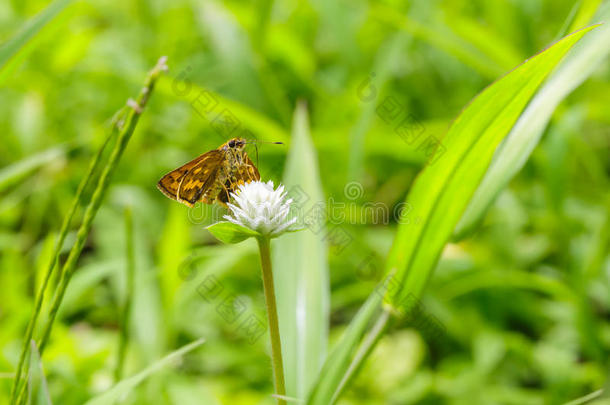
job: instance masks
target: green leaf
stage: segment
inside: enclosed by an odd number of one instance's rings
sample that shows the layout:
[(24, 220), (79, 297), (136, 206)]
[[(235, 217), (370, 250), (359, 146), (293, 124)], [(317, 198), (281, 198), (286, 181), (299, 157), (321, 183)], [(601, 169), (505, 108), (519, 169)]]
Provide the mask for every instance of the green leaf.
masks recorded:
[(222, 221), (211, 225), (206, 228), (219, 240), (224, 243), (232, 244), (241, 242), (251, 237), (257, 237), (262, 236), (257, 232), (251, 230), (251, 229), (229, 222)]
[[(442, 144), (446, 152), (435, 162), (427, 165), (416, 181), (406, 201), (413, 207), (409, 215), (421, 219), (418, 224), (405, 220), (400, 224), (386, 265), (386, 300), (394, 306), (410, 294), (419, 297), (432, 273), (442, 250), (491, 161), (494, 151), (499, 143), (508, 132), (540, 84), (566, 53), (591, 27), (568, 36), (543, 52), (530, 59), (487, 88), (467, 106), (451, 127)], [(371, 294), (325, 364), (308, 402), (313, 405), (332, 404), (349, 379), (367, 358), (379, 337), (387, 312), (378, 312), (379, 289)], [(374, 319), (376, 326), (362, 342), (365, 331)]]
[(4, 67), (9, 60), (21, 49), (50, 21), (69, 4), (73, 1), (71, 0), (56, 0), (41, 12), (33, 18), (13, 37), (0, 47), (0, 71)]
[[(610, 52), (610, 24), (604, 24), (589, 34), (579, 42), (565, 59), (558, 70), (553, 74), (532, 100), (517, 122), (508, 136), (495, 153), (493, 161), (482, 182), (470, 202), (455, 231), (456, 238), (461, 238), (473, 230), (481, 219), (486, 210), (505, 186), (523, 166), (540, 140), (558, 104), (595, 71), (606, 58)], [(595, 20), (606, 21), (610, 20), (610, 4), (606, 4), (600, 11)]]
[[(574, 13), (574, 18), (570, 22), (569, 28), (566, 32), (572, 32), (585, 26), (589, 24), (592, 18), (597, 12), (602, 0), (581, 0), (574, 6), (579, 10)], [(566, 31), (562, 34), (565, 35)]]
[[(316, 234), (308, 229), (300, 232), (283, 235), (275, 241), (272, 247), (274, 275), (286, 384), (286, 396), (304, 399), (308, 391), (318, 374), (325, 358), (329, 320), (329, 281), (327, 255), (327, 243), (322, 239), (323, 232)], [(324, 200), (318, 168), (317, 158), (310, 136), (306, 107), (300, 103), (295, 112), (292, 133), (292, 143), (287, 159), (284, 182), (289, 195), (294, 199), (300, 215), (307, 211), (315, 203)]]
[(169, 354), (135, 375), (121, 381), (104, 393), (86, 402), (86, 405), (113, 405), (118, 400), (126, 395), (144, 380), (154, 373), (169, 365), (173, 362), (179, 359), (187, 353), (195, 349), (204, 343), (205, 339), (199, 339)]
[(395, 307), (410, 294), (419, 297), (431, 275), (443, 248), (490, 165), (495, 150), (516, 122), (525, 107), (543, 81), (575, 43), (594, 27), (590, 27), (567, 36), (539, 54), (531, 58), (484, 90), (467, 106), (453, 124), (436, 153), (442, 153), (433, 164), (428, 164), (416, 180), (406, 200), (413, 208), (409, 215), (420, 219), (420, 224), (400, 223), (386, 266), (386, 274), (393, 274), (395, 278), (395, 288), (390, 288), (386, 296), (386, 301)]

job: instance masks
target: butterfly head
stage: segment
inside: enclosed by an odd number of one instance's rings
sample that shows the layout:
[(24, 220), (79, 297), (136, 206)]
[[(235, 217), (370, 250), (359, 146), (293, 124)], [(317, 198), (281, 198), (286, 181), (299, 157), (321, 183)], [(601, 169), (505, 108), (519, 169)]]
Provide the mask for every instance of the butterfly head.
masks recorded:
[(242, 150), (245, 146), (246, 142), (244, 139), (240, 138), (233, 138), (224, 144), (220, 149), (225, 150), (234, 150), (232, 151)]

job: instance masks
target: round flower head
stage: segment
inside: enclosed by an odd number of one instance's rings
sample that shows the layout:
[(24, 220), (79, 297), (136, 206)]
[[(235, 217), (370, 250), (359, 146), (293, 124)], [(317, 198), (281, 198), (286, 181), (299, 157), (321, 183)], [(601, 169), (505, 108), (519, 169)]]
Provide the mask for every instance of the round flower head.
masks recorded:
[(258, 181), (255, 181), (240, 185), (236, 192), (230, 194), (234, 198), (235, 204), (228, 203), (232, 215), (225, 215), (224, 218), (233, 223), (250, 229), (264, 236), (275, 237), (288, 230), (290, 226), (296, 222), (296, 218), (289, 219), (288, 216), (292, 199), (286, 199), (286, 193), (282, 184), (275, 189), (272, 181), (264, 182)]

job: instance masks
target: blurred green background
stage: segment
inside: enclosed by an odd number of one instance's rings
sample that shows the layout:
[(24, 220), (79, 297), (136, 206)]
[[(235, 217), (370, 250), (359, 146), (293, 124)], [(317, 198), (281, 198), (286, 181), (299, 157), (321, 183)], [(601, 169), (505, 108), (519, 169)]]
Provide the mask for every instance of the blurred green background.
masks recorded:
[[(118, 337), (119, 303), (125, 288), (125, 206), (134, 209), (136, 276), (126, 375), (132, 375), (178, 347), (204, 336), (206, 343), (179, 362), (147, 379), (123, 403), (186, 404), (273, 404), (267, 334), (253, 342), (197, 291), (199, 277), (212, 274), (252, 313), (264, 321), (264, 303), (255, 244), (219, 245), (203, 227), (223, 213), (215, 208), (197, 206), (191, 210), (164, 197), (155, 186), (161, 175), (238, 134), (217, 127), (193, 108), (192, 99), (200, 87), (214, 92), (232, 117), (259, 139), (285, 141), (286, 146), (259, 146), (259, 169), (264, 180), (281, 181), (293, 112), (299, 99), (306, 103), (325, 196), (361, 208), (368, 203), (383, 203), (391, 210), (402, 201), (426, 157), (402, 140), (375, 110), (390, 95), (424, 128), (426, 134), (441, 137), (463, 106), (487, 85), (564, 34), (580, 5), (594, 8), (599, 2), (523, 0), (465, 1), (218, 1), (73, 1), (0, 70), (0, 403), (6, 402), (24, 331), (33, 307), (33, 296), (57, 232), (89, 160), (108, 134), (111, 116), (139, 91), (146, 73), (161, 55), (168, 55), (169, 73), (162, 78), (122, 159), (79, 262), (79, 268), (69, 288), (43, 361), (52, 399), (58, 404), (79, 404), (113, 386)], [(595, 391), (607, 384), (610, 343), (610, 183), (610, 69), (607, 59), (584, 84), (562, 102), (530, 160), (495, 202), (473, 237), (447, 246), (423, 301), (427, 314), (436, 318), (446, 332), (432, 340), (408, 324), (394, 329), (386, 335), (339, 404), (559, 404)], [(395, 226), (395, 217), (386, 224), (366, 218), (344, 224), (353, 241), (343, 250), (330, 252), (331, 345), (378, 282)], [(8, 40), (47, 5), (47, 1), (11, 0), (0, 2), (0, 44)], [(356, 197), (346, 194), (346, 184), (355, 181), (362, 186)], [(370, 78), (374, 93), (362, 93)], [(66, 252), (76, 236), (69, 233)], [(12, 176), (15, 166), (28, 168)]]

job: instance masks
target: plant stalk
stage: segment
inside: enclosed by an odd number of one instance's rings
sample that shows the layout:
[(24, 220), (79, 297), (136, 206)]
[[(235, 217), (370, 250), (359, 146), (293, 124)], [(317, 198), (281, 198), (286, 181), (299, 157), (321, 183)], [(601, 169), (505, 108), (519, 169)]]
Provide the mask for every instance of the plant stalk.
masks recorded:
[(331, 403), (333, 404), (336, 402), (353, 378), (359, 371), (368, 357), (369, 357), (376, 345), (387, 330), (389, 320), (390, 320), (390, 311), (383, 309), (377, 320), (357, 351), (351, 363), (337, 389), (333, 396)]
[(15, 396), (20, 382), (26, 359), (31, 343), (35, 326), (41, 311), (48, 285), (54, 270), (57, 266), (62, 247), (68, 232), (70, 224), (78, 207), (82, 195), (84, 190), (91, 180), (98, 167), (104, 150), (114, 132), (111, 132), (97, 152), (95, 156), (92, 160), (85, 175), (79, 184), (71, 205), (67, 214), (64, 218), (59, 234), (54, 247), (54, 251), (52, 257), (47, 265), (44, 278), (35, 298), (34, 310), (26, 328), (26, 333), (24, 337), (20, 356), (11, 391), (11, 403), (15, 400)]
[[(106, 165), (103, 169), (92, 197), (86, 209), (82, 223), (77, 233), (76, 240), (62, 269), (58, 286), (53, 298), (48, 319), (38, 346), (41, 357), (42, 356), (51, 333), (54, 322), (68, 285), (75, 270), (78, 259), (83, 248), (95, 217), (108, 187), (112, 176), (126, 146), (137, 125), (139, 118), (151, 95), (159, 75), (166, 69), (164, 57), (149, 73), (145, 84), (136, 101), (131, 102), (131, 109), (121, 129), (116, 142)], [(23, 384), (17, 397), (17, 404), (23, 404), (26, 399), (25, 393), (27, 384)]]
[[(279, 327), (273, 277), (270, 252), (270, 238), (266, 237), (257, 238), (260, 253), (264, 292), (269, 325), (272, 352), (271, 357), (273, 369), (275, 390), (277, 395), (281, 396), (285, 396), (285, 384)], [(278, 405), (286, 405), (286, 400), (277, 397)]]

